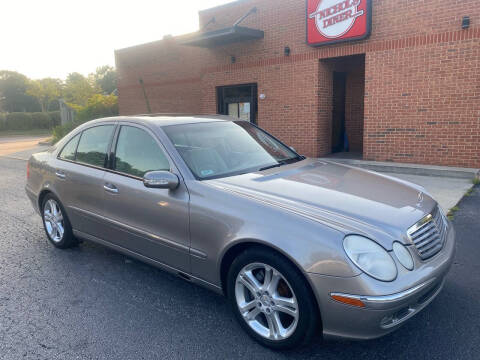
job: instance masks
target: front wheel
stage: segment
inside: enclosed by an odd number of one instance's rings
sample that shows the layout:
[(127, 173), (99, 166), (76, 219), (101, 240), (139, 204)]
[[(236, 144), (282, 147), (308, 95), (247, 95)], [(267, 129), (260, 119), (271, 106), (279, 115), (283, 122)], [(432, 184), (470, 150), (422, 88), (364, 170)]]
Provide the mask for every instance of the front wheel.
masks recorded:
[(261, 248), (252, 248), (245, 251), (234, 260), (228, 274), (227, 294), (237, 319), (248, 334), (262, 344), (274, 349), (284, 349), (293, 348), (309, 342), (315, 333), (319, 318), (316, 302), (308, 284), (299, 270), (284, 257), (269, 250)]

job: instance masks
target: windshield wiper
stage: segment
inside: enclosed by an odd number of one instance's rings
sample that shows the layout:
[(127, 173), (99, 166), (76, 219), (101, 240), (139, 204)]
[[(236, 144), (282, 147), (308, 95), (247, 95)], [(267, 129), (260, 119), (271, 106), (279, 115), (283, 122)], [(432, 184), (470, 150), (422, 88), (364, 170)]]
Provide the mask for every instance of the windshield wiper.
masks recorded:
[(285, 163), (283, 162), (279, 162), (279, 163), (263, 167), (258, 170), (259, 171), (267, 170), (272, 168), (279, 167), (283, 165), (285, 165)]

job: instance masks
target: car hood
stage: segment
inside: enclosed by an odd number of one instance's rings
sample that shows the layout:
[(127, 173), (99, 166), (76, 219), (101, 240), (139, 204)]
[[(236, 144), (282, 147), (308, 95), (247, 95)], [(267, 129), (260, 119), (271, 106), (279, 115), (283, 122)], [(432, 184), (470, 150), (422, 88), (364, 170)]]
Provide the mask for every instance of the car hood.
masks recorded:
[(406, 230), (424, 216), (432, 211), (436, 203), (421, 187), (398, 179), (357, 168), (326, 161), (307, 159), (296, 163), (265, 171), (206, 181), (207, 183), (223, 190), (231, 192), (322, 223), (345, 233), (361, 234), (375, 239), (389, 250), (394, 239), (407, 243)]

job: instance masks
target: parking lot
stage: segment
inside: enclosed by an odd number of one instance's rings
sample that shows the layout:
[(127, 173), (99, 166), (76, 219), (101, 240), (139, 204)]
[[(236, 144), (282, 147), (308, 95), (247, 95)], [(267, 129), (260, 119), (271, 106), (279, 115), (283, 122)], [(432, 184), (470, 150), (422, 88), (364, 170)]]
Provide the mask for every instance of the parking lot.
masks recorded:
[(0, 157), (0, 281), (0, 359), (186, 359), (190, 358), (211, 359), (251, 358), (256, 359), (474, 359), (480, 358), (480, 224), (478, 220), (480, 207), (480, 191), (478, 187), (462, 200), (454, 219), (457, 232), (457, 252), (456, 259), (442, 292), (432, 304), (397, 331), (380, 339), (362, 342), (342, 341), (322, 341), (320, 336), (311, 347), (285, 353), (276, 353), (257, 345), (237, 325), (225, 299), (202, 288), (189, 284), (183, 280), (94, 244), (84, 243), (77, 248), (63, 251), (54, 249), (46, 240), (39, 215), (35, 214), (24, 193), (26, 161)]

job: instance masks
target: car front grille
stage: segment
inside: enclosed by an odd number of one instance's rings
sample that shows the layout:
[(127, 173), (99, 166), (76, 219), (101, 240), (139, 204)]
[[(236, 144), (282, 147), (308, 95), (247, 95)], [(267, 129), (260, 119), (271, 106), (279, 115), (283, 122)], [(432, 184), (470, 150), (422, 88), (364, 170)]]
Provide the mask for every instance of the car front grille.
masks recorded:
[(447, 233), (447, 222), (437, 205), (432, 212), (410, 228), (407, 232), (408, 236), (416, 248), (421, 259), (424, 260), (428, 259), (438, 253), (443, 247)]

